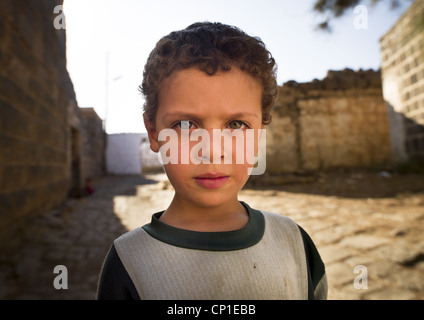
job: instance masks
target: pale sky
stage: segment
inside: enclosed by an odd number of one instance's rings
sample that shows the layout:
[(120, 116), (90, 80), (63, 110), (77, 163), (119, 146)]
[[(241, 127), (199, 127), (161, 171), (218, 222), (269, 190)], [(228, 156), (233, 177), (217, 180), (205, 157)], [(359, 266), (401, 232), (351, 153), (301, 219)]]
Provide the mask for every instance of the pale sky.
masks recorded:
[[(367, 22), (366, 29), (355, 28), (355, 22), (363, 23), (353, 9), (334, 22), (334, 29), (332, 33), (316, 31), (315, 26), (323, 18), (311, 10), (316, 0), (182, 0), (178, 1), (164, 0), (64, 0), (64, 11), (66, 18), (67, 46), (67, 67), (74, 85), (79, 107), (93, 107), (101, 118), (105, 118), (106, 95), (108, 96), (106, 124), (106, 133), (145, 132), (142, 116), (143, 97), (138, 91), (146, 59), (158, 40), (172, 31), (182, 29), (195, 22), (202, 21), (220, 22), (236, 26), (251, 35), (260, 37), (276, 60), (278, 67), (278, 85), (290, 80), (305, 82), (324, 78), (328, 70), (357, 69), (379, 69), (381, 61), (378, 41), (390, 28), (410, 4), (410, 0), (403, 0), (401, 8), (391, 11), (386, 0), (374, 7), (365, 2), (367, 13)], [(106, 90), (106, 60), (109, 60), (108, 67), (109, 90)]]

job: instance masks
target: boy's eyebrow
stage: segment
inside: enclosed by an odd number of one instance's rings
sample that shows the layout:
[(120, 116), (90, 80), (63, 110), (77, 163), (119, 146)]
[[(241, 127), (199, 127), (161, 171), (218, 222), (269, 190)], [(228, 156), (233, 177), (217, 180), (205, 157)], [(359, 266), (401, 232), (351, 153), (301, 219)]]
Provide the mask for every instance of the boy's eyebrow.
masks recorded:
[[(178, 112), (166, 112), (163, 117), (165, 119), (169, 118), (186, 119), (191, 119), (198, 120), (200, 119), (199, 115), (194, 114), (185, 112), (180, 112), (176, 111)], [(227, 118), (236, 119), (238, 118), (249, 117), (259, 118), (259, 115), (255, 113), (245, 112), (237, 112), (239, 113), (230, 114), (226, 115)]]
[(259, 118), (258, 114), (257, 113), (243, 112), (239, 112), (241, 113), (230, 114), (230, 118), (234, 118), (234, 119), (246, 117), (246, 116), (251, 117)]
[(166, 112), (163, 117), (165, 120), (169, 118), (174, 119), (193, 119), (198, 120), (199, 117), (197, 115), (185, 112)]

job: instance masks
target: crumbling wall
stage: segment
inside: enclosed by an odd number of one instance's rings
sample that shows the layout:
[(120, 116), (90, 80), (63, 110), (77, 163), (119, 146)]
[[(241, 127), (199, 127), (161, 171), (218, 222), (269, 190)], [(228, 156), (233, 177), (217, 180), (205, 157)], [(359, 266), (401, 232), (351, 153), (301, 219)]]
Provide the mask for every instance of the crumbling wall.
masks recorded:
[(272, 122), (267, 128), (267, 165), (266, 172), (270, 174), (289, 173), (299, 171), (319, 170), (343, 167), (364, 167), (384, 165), (391, 162), (391, 157), (387, 113), (384, 100), (382, 95), (380, 73), (372, 70), (364, 71), (360, 70), (356, 72), (349, 69), (341, 71), (329, 71), (326, 78), (308, 83), (286, 82), (279, 90), (279, 94), (274, 108)]

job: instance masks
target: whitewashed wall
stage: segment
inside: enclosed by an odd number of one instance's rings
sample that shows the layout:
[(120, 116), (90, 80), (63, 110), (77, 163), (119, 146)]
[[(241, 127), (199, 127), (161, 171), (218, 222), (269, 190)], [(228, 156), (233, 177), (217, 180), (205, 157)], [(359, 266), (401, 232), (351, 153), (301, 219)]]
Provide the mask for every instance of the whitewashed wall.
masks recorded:
[(121, 134), (110, 134), (107, 136), (106, 159), (106, 167), (108, 173), (117, 174), (141, 174), (140, 145), (141, 139), (147, 134), (131, 133), (125, 133)]
[(151, 151), (147, 137), (147, 133), (123, 133), (121, 134), (110, 134), (107, 136), (106, 159), (106, 164), (107, 172), (113, 174), (142, 174), (142, 167), (149, 168), (157, 168), (161, 166), (157, 157), (157, 154)]

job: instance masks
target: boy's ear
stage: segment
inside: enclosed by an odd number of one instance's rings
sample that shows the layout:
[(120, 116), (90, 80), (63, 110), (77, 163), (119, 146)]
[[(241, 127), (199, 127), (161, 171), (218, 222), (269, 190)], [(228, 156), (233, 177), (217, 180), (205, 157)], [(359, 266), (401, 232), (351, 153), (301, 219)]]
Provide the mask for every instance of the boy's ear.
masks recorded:
[(145, 125), (150, 143), (150, 147), (153, 152), (159, 152), (158, 133), (157, 135), (156, 129), (154, 124), (149, 121), (146, 115), (147, 114), (143, 114), (144, 125)]

